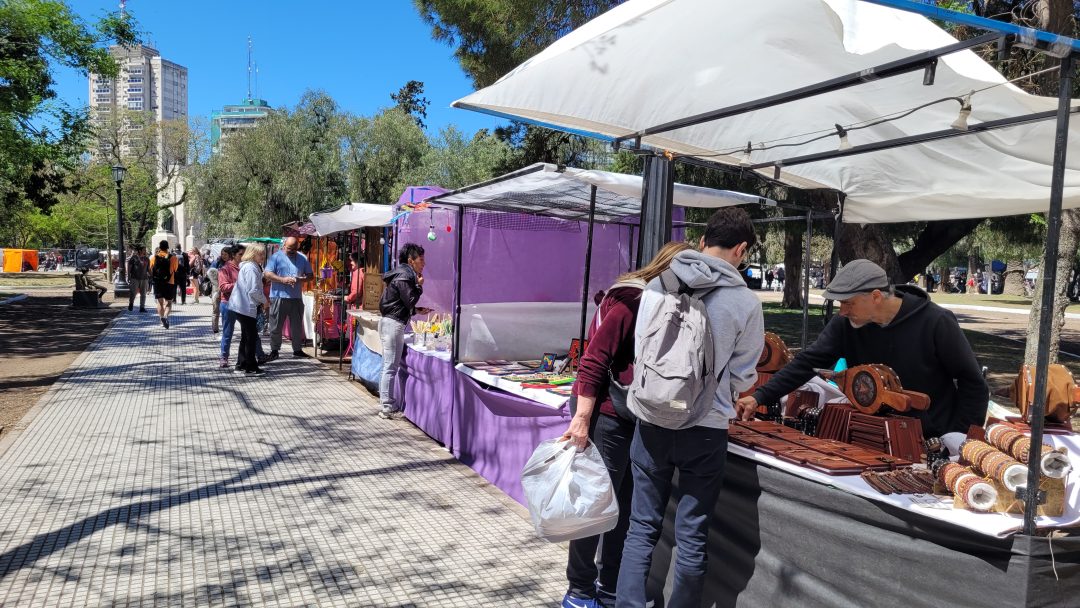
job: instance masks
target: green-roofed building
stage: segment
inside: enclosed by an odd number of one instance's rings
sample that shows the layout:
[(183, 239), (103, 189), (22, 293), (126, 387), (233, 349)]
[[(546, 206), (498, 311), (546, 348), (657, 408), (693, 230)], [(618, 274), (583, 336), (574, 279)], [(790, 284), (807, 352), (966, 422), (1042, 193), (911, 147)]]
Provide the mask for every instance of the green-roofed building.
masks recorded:
[(224, 106), (222, 111), (213, 113), (211, 117), (211, 152), (216, 155), (220, 152), (221, 142), (230, 135), (245, 129), (253, 128), (261, 120), (270, 115), (274, 111), (265, 100), (260, 99), (246, 98), (242, 104)]

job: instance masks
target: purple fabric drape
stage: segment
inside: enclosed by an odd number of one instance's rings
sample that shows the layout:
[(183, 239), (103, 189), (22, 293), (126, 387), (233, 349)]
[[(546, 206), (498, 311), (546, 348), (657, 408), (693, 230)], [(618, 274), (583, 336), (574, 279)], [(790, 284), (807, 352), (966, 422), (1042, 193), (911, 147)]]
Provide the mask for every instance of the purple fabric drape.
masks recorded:
[(567, 428), (570, 418), (568, 408), (553, 410), (521, 397), (487, 387), (464, 375), (457, 374), (457, 402), (453, 411), (455, 444), (452, 452), (455, 457), (521, 504), (526, 504), (520, 481), (521, 471), (538, 444), (543, 441), (561, 435)]
[(452, 450), (454, 443), (452, 410), (454, 403), (457, 372), (449, 361), (425, 355), (407, 347), (405, 351), (405, 360), (400, 376), (404, 385), (404, 391), (397, 393), (403, 395), (405, 406), (405, 417), (433, 439)]

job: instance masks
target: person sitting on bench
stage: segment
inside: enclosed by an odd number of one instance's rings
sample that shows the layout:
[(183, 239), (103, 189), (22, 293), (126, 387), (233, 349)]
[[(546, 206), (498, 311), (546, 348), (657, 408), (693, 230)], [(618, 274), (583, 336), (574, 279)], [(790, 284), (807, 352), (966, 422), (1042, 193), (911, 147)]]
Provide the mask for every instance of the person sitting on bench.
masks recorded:
[(88, 269), (86, 266), (78, 267), (75, 277), (75, 291), (98, 291), (98, 299), (100, 300), (108, 290), (108, 289), (87, 276)]

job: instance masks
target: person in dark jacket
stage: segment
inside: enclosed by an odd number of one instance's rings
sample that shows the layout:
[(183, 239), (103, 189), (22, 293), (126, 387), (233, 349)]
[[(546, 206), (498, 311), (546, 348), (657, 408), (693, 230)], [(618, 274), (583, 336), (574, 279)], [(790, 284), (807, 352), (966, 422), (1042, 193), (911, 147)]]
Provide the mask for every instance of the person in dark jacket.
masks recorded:
[[(686, 243), (672, 242), (663, 246), (648, 266), (621, 276), (599, 303), (587, 335), (588, 341), (573, 389), (576, 405), (570, 425), (563, 438), (582, 450), (588, 440), (592, 440), (603, 458), (611, 479), (619, 505), (619, 520), (615, 528), (605, 534), (571, 541), (567, 568), (568, 590), (562, 602), (563, 607), (596, 606), (613, 606), (626, 533), (629, 523), (633, 484), (629, 469), (629, 456), (636, 420), (620, 416), (612, 401), (612, 378), (625, 388), (633, 380), (634, 334), (641, 295), (647, 283), (667, 269), (677, 253), (690, 249)], [(599, 568), (596, 561), (597, 546), (602, 547)]]
[(174, 281), (181, 304), (186, 304), (186, 291), (188, 284), (190, 267), (189, 262), (187, 257), (178, 245), (174, 254), (177, 261), (177, 268), (174, 277)]
[(967, 432), (970, 425), (984, 425), (988, 405), (989, 389), (970, 345), (951, 312), (933, 303), (922, 289), (911, 285), (891, 285), (884, 270), (869, 260), (851, 261), (841, 269), (829, 284), (824, 297), (840, 302), (839, 316), (831, 320), (816, 341), (750, 396), (739, 399), (737, 407), (742, 418), (750, 419), (758, 403), (774, 403), (815, 375), (814, 368), (831, 368), (843, 356), (850, 367), (863, 364), (884, 364), (896, 371), (903, 388), (929, 394), (932, 403), (927, 411), (910, 413), (920, 419), (925, 438), (937, 437), (950, 432)]
[(394, 394), (395, 383), (404, 348), (404, 330), (411, 317), (417, 314), (427, 314), (431, 310), (416, 305), (423, 291), (424, 249), (419, 245), (408, 243), (400, 250), (398, 267), (382, 276), (385, 286), (378, 306), (382, 317), (379, 322), (379, 333), (382, 344), (383, 365), (379, 388), (380, 398), (379, 417), (386, 419), (399, 419), (402, 415), (403, 406)]

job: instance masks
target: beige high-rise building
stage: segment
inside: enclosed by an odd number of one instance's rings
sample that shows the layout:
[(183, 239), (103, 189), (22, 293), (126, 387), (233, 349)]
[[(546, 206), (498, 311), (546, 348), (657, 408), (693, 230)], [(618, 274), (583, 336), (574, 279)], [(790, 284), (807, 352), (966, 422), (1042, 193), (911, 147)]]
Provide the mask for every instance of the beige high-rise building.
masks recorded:
[[(109, 51), (119, 64), (120, 72), (116, 80), (92, 73), (89, 77), (89, 94), (91, 117), (99, 125), (114, 120), (123, 112), (145, 112), (154, 123), (188, 119), (188, 72), (186, 67), (162, 58), (158, 50), (143, 44), (131, 47), (113, 46)], [(159, 205), (168, 206), (179, 187), (182, 191), (183, 185), (164, 182), (179, 180), (177, 166), (186, 164), (188, 159), (176, 154), (166, 155), (160, 140), (150, 148), (158, 159), (158, 176), (162, 192), (159, 196)], [(180, 242), (189, 231), (190, 218), (185, 217), (182, 204), (168, 212), (153, 238), (154, 242), (165, 238), (175, 243)], [(127, 156), (131, 145), (136, 141), (140, 127), (136, 125), (125, 131), (119, 141), (121, 157)], [(90, 153), (96, 157), (115, 145), (106, 138), (99, 138), (98, 144)]]

